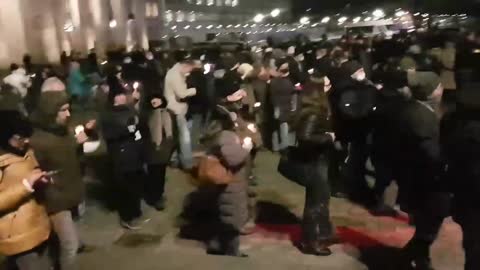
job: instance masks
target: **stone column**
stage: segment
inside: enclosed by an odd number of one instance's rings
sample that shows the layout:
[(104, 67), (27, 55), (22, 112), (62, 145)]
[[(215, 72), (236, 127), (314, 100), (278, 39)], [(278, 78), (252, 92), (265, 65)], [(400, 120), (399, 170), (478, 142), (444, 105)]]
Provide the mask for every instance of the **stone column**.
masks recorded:
[(24, 54), (27, 53), (26, 38), (25, 32), (24, 17), (21, 0), (10, 0), (8, 1), (0, 1), (0, 64), (2, 67), (6, 67), (12, 62), (20, 63)]
[(137, 44), (141, 46), (144, 49), (148, 49), (149, 47), (147, 31), (146, 18), (146, 1), (144, 0), (135, 0), (134, 2), (133, 0), (133, 5), (132, 12), (134, 13), (136, 22), (136, 31), (138, 31), (137, 36), (138, 39)]
[(109, 20), (110, 22), (109, 13), (109, 2), (104, 0), (90, 0), (90, 8), (92, 15), (92, 22), (95, 33), (95, 48), (98, 56), (104, 56), (106, 52), (109, 45), (110, 41)]
[(113, 29), (111, 29), (111, 34), (112, 32), (113, 39), (116, 45), (125, 46), (126, 36), (126, 28), (127, 16), (129, 11), (126, 7), (126, 2), (123, 0), (110, 0), (113, 13), (113, 19), (115, 19), (117, 23), (117, 27)]

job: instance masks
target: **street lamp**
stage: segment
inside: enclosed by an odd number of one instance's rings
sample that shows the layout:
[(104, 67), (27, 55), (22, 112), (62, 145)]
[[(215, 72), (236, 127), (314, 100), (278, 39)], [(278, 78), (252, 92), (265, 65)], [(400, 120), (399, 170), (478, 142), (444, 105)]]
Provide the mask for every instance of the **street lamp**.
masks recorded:
[(309, 18), (305, 16), (304, 18), (303, 16), (300, 20), (300, 24), (306, 25), (304, 24), (309, 24), (310, 22)]
[(345, 23), (348, 19), (348, 18), (344, 16), (345, 17), (342, 17), (338, 19), (338, 23), (341, 24)]
[(373, 16), (377, 18), (381, 18), (385, 16), (385, 12), (381, 9), (378, 9), (374, 10), (372, 14), (373, 14)]
[(397, 17), (401, 17), (407, 14), (406, 13), (406, 12), (402, 10), (400, 10), (396, 12), (395, 15)]
[(326, 16), (328, 17), (324, 17), (321, 21), (323, 23), (328, 23), (330, 21), (330, 17)]
[(281, 10), (277, 8), (273, 10), (272, 10), (270, 14), (272, 18), (273, 17), (274, 18), (279, 16), (281, 12)]
[(257, 14), (253, 19), (253, 20), (255, 23), (259, 23), (263, 21), (265, 17), (263, 14)]

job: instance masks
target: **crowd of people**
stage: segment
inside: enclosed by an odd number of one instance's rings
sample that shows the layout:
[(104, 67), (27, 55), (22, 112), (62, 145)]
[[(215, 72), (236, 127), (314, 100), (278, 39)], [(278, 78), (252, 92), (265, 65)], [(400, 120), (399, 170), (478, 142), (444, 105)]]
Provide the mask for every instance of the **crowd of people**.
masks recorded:
[[(416, 233), (402, 251), (404, 262), (398, 269), (432, 269), (429, 250), (445, 218), (451, 215), (463, 228), (467, 270), (480, 270), (479, 200), (480, 196), (480, 36), (473, 33), (454, 33), (446, 31), (433, 31), (424, 33), (400, 33), (389, 39), (382, 37), (346, 36), (336, 41), (328, 40), (250, 47), (225, 48), (218, 45), (190, 50), (160, 51), (107, 52), (107, 59), (100, 64), (93, 50), (84, 58), (78, 53), (62, 54), (61, 67), (35, 65), (29, 56), (24, 57), (23, 65), (12, 64), (10, 74), (3, 79), (0, 96), (0, 253), (8, 256), (10, 266), (22, 270), (48, 270), (54, 264), (62, 270), (77, 269), (76, 256), (84, 248), (75, 226), (75, 216), (81, 215), (85, 192), (83, 155), (104, 140), (108, 155), (108, 167), (121, 227), (136, 231), (150, 220), (141, 213), (142, 200), (161, 212), (166, 208), (165, 184), (167, 167), (178, 167), (191, 174), (198, 189), (211, 203), (207, 208), (215, 214), (215, 227), (206, 247), (209, 254), (246, 257), (239, 249), (240, 235), (250, 233), (255, 221), (255, 193), (253, 187), (259, 184), (254, 172), (256, 153), (268, 149), (281, 155), (277, 171), (287, 179), (305, 187), (306, 197), (302, 225), (302, 240), (297, 247), (306, 254), (327, 256), (332, 253), (329, 246), (338, 241), (330, 217), (330, 197), (344, 197), (367, 208), (375, 216), (397, 216), (400, 210), (407, 213)], [(400, 186), (396, 202), (400, 209), (385, 202), (386, 189), (394, 181)], [(72, 118), (94, 112), (95, 118), (77, 126), (72, 125)], [(59, 254), (52, 259), (50, 248), (59, 245)], [(367, 181), (367, 176), (374, 176), (374, 183)]]

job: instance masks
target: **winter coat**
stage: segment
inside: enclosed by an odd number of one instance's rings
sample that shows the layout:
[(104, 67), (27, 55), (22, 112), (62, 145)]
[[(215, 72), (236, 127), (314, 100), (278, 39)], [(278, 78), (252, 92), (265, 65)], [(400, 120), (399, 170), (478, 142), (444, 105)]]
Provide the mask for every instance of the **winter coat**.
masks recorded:
[(432, 108), (426, 104), (412, 98), (399, 112), (399, 120), (397, 132), (398, 139), (398, 143), (391, 153), (395, 153), (394, 156), (397, 165), (396, 172), (402, 175), (397, 179), (403, 179), (399, 181), (400, 188), (410, 194), (408, 204), (414, 207), (418, 200), (422, 200), (422, 196), (433, 191), (440, 188), (438, 181), (443, 164), (440, 153), (439, 134), (439, 120)]
[[(215, 94), (217, 101), (226, 99), (227, 96), (231, 95), (241, 89), (242, 80), (240, 75), (238, 74), (236, 70), (227, 70), (223, 75), (223, 76), (218, 75), (218, 77), (216, 77), (215, 84)], [(221, 74), (221, 72), (217, 70), (216, 74)]]
[(80, 69), (76, 69), (71, 71), (68, 78), (68, 84), (67, 88), (71, 96), (85, 97), (90, 96), (91, 92), (91, 87), (84, 75), (82, 73)]
[(123, 106), (115, 106), (108, 112), (101, 116), (101, 125), (104, 137), (107, 144), (107, 149), (113, 165), (113, 171), (116, 176), (129, 172), (133, 172), (141, 170), (144, 164), (143, 141), (142, 133), (139, 128), (139, 122), (138, 117), (135, 111), (124, 104)]
[(367, 81), (363, 82), (358, 82), (351, 79), (347, 79), (338, 87), (334, 87), (329, 93), (329, 98), (332, 114), (332, 125), (338, 141), (349, 142), (359, 140), (364, 141), (367, 135), (371, 132), (372, 126), (372, 115), (376, 108), (377, 98), (378, 92), (376, 88), (371, 85)]
[(188, 104), (183, 100), (196, 94), (196, 90), (187, 88), (186, 77), (181, 72), (181, 65), (182, 64), (178, 63), (170, 69), (167, 73), (165, 80), (165, 84), (164, 93), (166, 99), (168, 103), (168, 109), (172, 111), (176, 115), (186, 115), (188, 108)]
[(0, 149), (0, 254), (9, 256), (19, 254), (23, 252), (31, 250), (47, 240), (50, 234), (50, 225), (47, 213), (44, 207), (25, 186), (22, 181), (29, 176), (32, 171), (39, 166), (31, 150), (23, 157), (8, 153)]
[(306, 163), (310, 163), (318, 160), (318, 157), (327, 153), (333, 145), (333, 138), (326, 132), (332, 132), (332, 128), (330, 123), (328, 110), (323, 112), (318, 99), (311, 96), (307, 98), (302, 98), (302, 107), (300, 111), (296, 122), (295, 129), (298, 140), (298, 144), (295, 153), (299, 159)]
[(41, 168), (46, 171), (59, 170), (58, 174), (53, 176), (54, 184), (47, 186), (45, 190), (45, 203), (49, 214), (53, 214), (70, 209), (77, 206), (84, 198), (85, 190), (85, 185), (82, 179), (78, 150), (78, 145), (74, 136), (66, 127), (59, 126), (55, 123), (58, 112), (61, 106), (68, 103), (68, 98), (65, 92), (46, 92), (42, 93), (37, 107), (30, 117), (35, 127), (34, 135), (29, 139)]
[(295, 91), (295, 87), (292, 82), (288, 77), (279, 77), (271, 80), (270, 87), (270, 92), (272, 104), (276, 111), (277, 109), (278, 111), (275, 117), (278, 121), (283, 122), (288, 122), (296, 109), (294, 105), (295, 99), (294, 100)]
[(194, 69), (191, 73), (187, 80), (187, 87), (197, 89), (197, 94), (189, 98), (187, 102), (189, 109), (188, 115), (200, 113), (205, 114), (208, 109), (209, 102), (208, 98), (207, 83), (207, 78), (205, 74), (203, 74), (203, 69)]
[(249, 156), (249, 152), (243, 149), (241, 143), (241, 139), (233, 131), (222, 131), (217, 137), (210, 149), (211, 153), (219, 157), (230, 170), (234, 173), (236, 181), (228, 185), (219, 187), (215, 187), (218, 194), (218, 199), (217, 203), (219, 209), (220, 219), (222, 223), (229, 226), (238, 231), (244, 226), (248, 219), (248, 192), (247, 173), (245, 167), (245, 165)]

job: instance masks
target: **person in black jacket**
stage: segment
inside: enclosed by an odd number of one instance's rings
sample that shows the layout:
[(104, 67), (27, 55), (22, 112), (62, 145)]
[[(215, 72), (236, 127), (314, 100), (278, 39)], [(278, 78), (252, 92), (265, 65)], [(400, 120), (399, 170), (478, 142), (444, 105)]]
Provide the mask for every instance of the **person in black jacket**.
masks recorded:
[(436, 95), (434, 88), (425, 93), (425, 88), (412, 88), (412, 99), (405, 104), (398, 113), (397, 136), (397, 145), (392, 151), (395, 164), (395, 178), (398, 182), (400, 196), (399, 201), (403, 211), (407, 212), (413, 219), (416, 229), (413, 237), (404, 249), (405, 261), (406, 265), (416, 264), (416, 269), (432, 269), (429, 254), (429, 248), (436, 238), (444, 219), (448, 215), (450, 199), (449, 195), (441, 189), (440, 176), (444, 168), (440, 150), (439, 137), (439, 120), (434, 110), (427, 102), (432, 96)]
[(383, 85), (383, 89), (379, 92), (378, 99), (377, 108), (374, 113), (372, 136), (372, 148), (370, 157), (372, 164), (375, 169), (375, 184), (374, 189), (376, 204), (370, 211), (373, 215), (380, 216), (397, 216), (397, 211), (390, 206), (385, 204), (385, 200), (384, 195), (385, 191), (394, 179), (394, 169), (396, 165), (391, 153), (395, 153), (395, 148), (398, 143), (398, 132), (399, 113), (408, 101), (409, 97), (403, 92), (408, 84), (407, 73), (394, 70), (386, 70), (383, 72), (378, 72), (378, 79)]
[(332, 239), (333, 229), (330, 219), (329, 209), (330, 191), (328, 180), (328, 153), (333, 146), (335, 136), (331, 129), (329, 118), (329, 110), (328, 101), (325, 93), (329, 86), (325, 84), (329, 80), (322, 75), (321, 78), (317, 78), (315, 85), (310, 88), (304, 95), (301, 102), (302, 108), (297, 115), (294, 126), (298, 140), (298, 147), (291, 149), (291, 154), (297, 162), (301, 163), (305, 173), (306, 200), (305, 205), (302, 227), (302, 242), (300, 247), (304, 253), (320, 256), (329, 256), (331, 252), (328, 247), (328, 242)]
[(127, 102), (127, 96), (124, 89), (111, 89), (109, 94), (113, 106), (111, 110), (101, 117), (101, 123), (103, 134), (107, 144), (107, 149), (110, 156), (113, 167), (113, 175), (117, 189), (118, 195), (118, 209), (121, 221), (121, 225), (127, 229), (135, 230), (140, 228), (145, 221), (140, 219), (142, 215), (141, 208), (141, 200), (143, 188), (144, 172), (143, 170), (144, 158), (142, 150), (142, 135), (138, 127), (139, 121), (136, 111), (129, 106)]
[(478, 229), (480, 225), (480, 217), (479, 213), (480, 207), (480, 96), (478, 91), (468, 90), (462, 92), (457, 103), (457, 111), (447, 114), (442, 121), (441, 130), (441, 140), (443, 151), (447, 159), (448, 167), (446, 180), (449, 188), (454, 193), (453, 214), (454, 220), (461, 225), (463, 232), (463, 244), (466, 259), (465, 270), (480, 269), (480, 235)]
[(367, 80), (365, 72), (360, 64), (355, 61), (350, 61), (342, 64), (340, 68), (335, 71), (335, 80), (332, 81), (333, 87), (329, 97), (332, 108), (333, 127), (338, 141), (344, 146), (348, 145), (348, 150), (349, 154), (345, 170), (345, 180), (348, 188), (348, 192), (351, 200), (369, 206), (373, 201), (373, 195), (370, 190), (365, 181), (366, 167), (365, 165), (368, 159), (370, 148), (369, 150), (368, 137), (371, 133), (372, 125), (372, 114), (376, 108), (377, 90), (370, 81)]
[(158, 63), (154, 58), (152, 52), (146, 52), (146, 63), (143, 73), (143, 90), (141, 98), (142, 102), (142, 108), (140, 114), (141, 129), (146, 152), (147, 174), (147, 178), (145, 183), (146, 199), (147, 203), (151, 205), (160, 212), (165, 209), (165, 199), (164, 195), (166, 176), (166, 167), (174, 150), (175, 144), (173, 137), (172, 124), (171, 116), (166, 109), (167, 103), (163, 93), (163, 87), (162, 72)]

